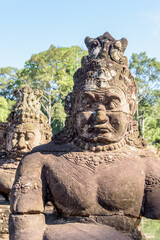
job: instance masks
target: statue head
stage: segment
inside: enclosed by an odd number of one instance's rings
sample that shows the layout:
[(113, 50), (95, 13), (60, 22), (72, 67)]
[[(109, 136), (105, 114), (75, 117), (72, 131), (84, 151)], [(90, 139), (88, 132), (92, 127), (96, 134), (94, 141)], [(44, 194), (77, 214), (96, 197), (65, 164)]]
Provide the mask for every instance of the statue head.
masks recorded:
[(81, 91), (77, 96), (76, 102), (75, 117), (75, 126), (79, 137), (88, 142), (100, 143), (104, 143), (106, 144), (110, 143), (119, 142), (125, 135), (128, 127), (130, 116), (131, 109), (130, 108), (129, 103), (126, 98), (125, 93), (119, 88), (115, 87), (111, 87), (111, 88), (94, 91)]
[(27, 152), (31, 151), (33, 147), (37, 146), (41, 144), (47, 143), (50, 139), (50, 135), (38, 124), (34, 123), (20, 123), (22, 124), (13, 125), (9, 126), (5, 134), (5, 149), (9, 152), (13, 154), (13, 152), (16, 157), (21, 157)]
[(9, 152), (13, 154), (17, 158), (22, 157), (26, 152), (31, 151), (33, 147), (49, 142), (51, 135), (51, 128), (49, 124), (48, 125), (48, 120), (46, 116), (41, 112), (39, 99), (42, 94), (42, 90), (33, 90), (28, 87), (25, 87), (19, 90), (16, 90), (15, 94), (17, 99), (16, 105), (13, 108), (8, 118), (8, 125), (5, 131), (4, 137), (5, 141), (5, 149)]
[[(135, 136), (135, 131), (137, 135), (137, 126), (133, 118), (135, 112), (137, 107), (137, 90), (134, 78), (127, 65), (127, 58), (123, 54), (127, 46), (127, 40), (123, 38), (117, 41), (108, 33), (105, 34), (96, 38), (92, 38), (86, 37), (85, 42), (88, 49), (89, 55), (82, 58), (82, 66), (74, 73), (74, 83), (73, 92), (66, 97), (66, 104), (65, 109), (68, 116), (65, 129), (55, 137), (56, 140), (65, 139), (67, 140), (72, 138), (74, 142), (82, 148), (92, 150), (113, 150), (117, 145), (121, 146), (131, 139), (131, 134)], [(66, 139), (65, 137), (65, 133), (67, 133)]]

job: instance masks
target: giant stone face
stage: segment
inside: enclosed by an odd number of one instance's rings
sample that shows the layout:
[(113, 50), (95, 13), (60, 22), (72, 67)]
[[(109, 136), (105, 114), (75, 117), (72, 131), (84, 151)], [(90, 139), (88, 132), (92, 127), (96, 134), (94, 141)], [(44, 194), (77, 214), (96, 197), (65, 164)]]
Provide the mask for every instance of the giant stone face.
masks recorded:
[(124, 136), (127, 130), (130, 110), (129, 109), (129, 104), (125, 96), (124, 92), (116, 87), (112, 87), (105, 90), (97, 91), (87, 91), (85, 92), (81, 91), (78, 97), (77, 102), (76, 126), (76, 128), (79, 136), (86, 141), (107, 143), (110, 142), (117, 142), (121, 140)]
[(6, 150), (13, 153), (14, 152), (15, 152), (19, 155), (22, 155), (27, 152), (32, 150), (32, 148), (40, 144), (41, 142), (41, 133), (40, 131), (35, 124), (31, 123), (25, 123), (21, 124), (18, 124), (14, 129), (10, 128), (6, 136)]

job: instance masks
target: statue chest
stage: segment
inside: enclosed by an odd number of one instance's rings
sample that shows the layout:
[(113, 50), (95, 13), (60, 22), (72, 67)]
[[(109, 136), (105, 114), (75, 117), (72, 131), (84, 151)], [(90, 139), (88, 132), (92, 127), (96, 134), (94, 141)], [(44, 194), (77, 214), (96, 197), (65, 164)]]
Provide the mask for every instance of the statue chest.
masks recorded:
[(95, 154), (96, 153), (86, 154), (75, 153), (73, 154), (64, 154), (61, 156), (53, 157), (49, 160), (49, 164), (46, 164), (46, 172), (48, 185), (50, 189), (54, 203), (61, 213), (65, 215), (100, 215), (120, 212), (125, 214), (129, 214), (134, 216), (138, 216), (140, 212), (142, 203), (144, 189), (145, 175), (143, 170), (143, 166), (139, 162), (135, 163), (135, 161), (125, 159), (125, 155), (113, 154), (105, 154), (101, 153)]

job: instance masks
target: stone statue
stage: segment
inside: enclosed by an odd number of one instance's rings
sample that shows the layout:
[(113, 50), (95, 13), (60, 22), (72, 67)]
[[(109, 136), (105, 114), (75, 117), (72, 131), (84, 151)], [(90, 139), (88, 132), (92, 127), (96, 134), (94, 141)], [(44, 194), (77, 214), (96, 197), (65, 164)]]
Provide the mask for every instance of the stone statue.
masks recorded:
[(4, 141), (3, 136), (4, 132), (7, 125), (7, 122), (0, 122), (0, 150), (4, 149), (3, 148), (3, 139)]
[(4, 132), (3, 143), (3, 151), (0, 152), (0, 194), (7, 199), (11, 190), (14, 181), (16, 169), (17, 169), (19, 162), (25, 153), (32, 150), (32, 148), (40, 144), (43, 144), (49, 142), (51, 135), (51, 128), (47, 121), (47, 117), (41, 112), (40, 108), (41, 106), (39, 100), (42, 94), (42, 90), (33, 90), (28, 87), (24, 87), (21, 89), (15, 91), (17, 101), (10, 114), (7, 120), (7, 125)]
[[(122, 55), (127, 45), (127, 40), (123, 38), (117, 42), (109, 33), (105, 34), (94, 39), (86, 37), (85, 42), (89, 52), (88, 56), (82, 58), (82, 67), (78, 69), (74, 75), (74, 85), (73, 92), (66, 97), (65, 109), (67, 116), (64, 129), (54, 137), (50, 143), (35, 148), (23, 158), (19, 165), (11, 195), (10, 236), (10, 240), (55, 240), (70, 239), (79, 240), (85, 239), (90, 240), (140, 240), (144, 239), (138, 228), (142, 216), (153, 219), (160, 219), (160, 165), (153, 153), (148, 150), (145, 142), (139, 135), (137, 125), (133, 117), (137, 107), (137, 91), (135, 81), (127, 65), (127, 58)], [(43, 211), (49, 196), (52, 200), (55, 210), (52, 218), (44, 217)]]

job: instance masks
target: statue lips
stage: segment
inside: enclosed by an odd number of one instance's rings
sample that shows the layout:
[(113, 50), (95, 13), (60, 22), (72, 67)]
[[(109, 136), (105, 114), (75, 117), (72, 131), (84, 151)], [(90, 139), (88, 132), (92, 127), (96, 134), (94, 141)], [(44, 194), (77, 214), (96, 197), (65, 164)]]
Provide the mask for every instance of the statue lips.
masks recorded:
[(18, 155), (22, 155), (22, 156), (27, 152), (30, 150), (33, 150), (31, 149), (27, 149), (26, 147), (20, 148), (19, 148), (15, 146), (16, 147), (12, 148), (11, 152), (13, 153), (17, 153)]
[(22, 151), (12, 150), (12, 153), (16, 153), (18, 156), (22, 156), (29, 150), (24, 150), (26, 151), (22, 150)]
[(115, 132), (113, 128), (106, 123), (102, 124), (95, 124), (91, 126), (88, 130), (89, 132), (94, 131), (101, 133), (108, 133)]

